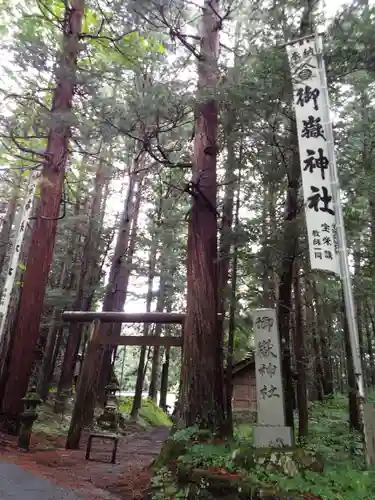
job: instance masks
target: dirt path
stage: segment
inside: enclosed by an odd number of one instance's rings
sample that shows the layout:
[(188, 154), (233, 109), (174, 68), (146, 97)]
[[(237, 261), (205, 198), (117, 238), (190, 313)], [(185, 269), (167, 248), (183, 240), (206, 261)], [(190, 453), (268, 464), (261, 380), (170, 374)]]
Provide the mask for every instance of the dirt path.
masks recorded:
[(81, 500), (82, 497), (78, 496), (71, 490), (57, 486), (53, 483), (30, 472), (26, 471), (21, 467), (17, 465), (4, 462), (0, 462), (0, 500), (11, 500), (9, 499), (19, 500)]
[[(94, 439), (90, 461), (84, 459), (87, 435), (83, 437), (80, 451), (70, 451), (63, 449), (48, 451), (33, 450), (28, 453), (17, 452), (8, 440), (2, 448), (0, 443), (0, 495), (1, 500), (15, 499), (20, 500), (35, 500), (28, 491), (34, 492), (36, 500), (62, 499), (71, 500), (112, 500), (120, 498), (124, 500), (137, 500), (142, 498), (142, 493), (148, 486), (150, 478), (149, 467), (160, 451), (163, 441), (168, 437), (169, 428), (159, 426), (141, 435), (120, 439), (116, 465), (108, 463), (111, 453), (111, 444)], [(9, 481), (3, 483), (2, 478), (8, 476), (9, 469)], [(25, 490), (25, 496), (19, 493)], [(15, 468), (11, 464), (21, 466)], [(8, 488), (7, 492), (2, 490)]]

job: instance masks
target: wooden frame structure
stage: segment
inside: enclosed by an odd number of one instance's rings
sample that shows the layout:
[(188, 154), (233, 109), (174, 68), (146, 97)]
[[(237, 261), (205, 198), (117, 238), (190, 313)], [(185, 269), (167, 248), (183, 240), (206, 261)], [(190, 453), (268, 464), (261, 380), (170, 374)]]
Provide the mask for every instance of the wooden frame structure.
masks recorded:
[[(68, 311), (63, 313), (62, 317), (64, 321), (71, 322), (80, 322), (88, 323), (96, 320), (102, 323), (125, 323), (129, 324), (133, 323), (154, 324), (183, 324), (185, 320), (185, 313), (159, 313), (161, 312), (139, 313), (107, 312), (92, 312)], [(182, 347), (182, 336), (176, 337), (135, 336), (127, 335), (111, 336), (105, 335), (104, 338), (100, 338), (100, 342), (104, 344), (119, 345), (144, 346), (161, 346), (168, 347), (173, 346)]]
[(161, 346), (168, 347), (174, 346), (182, 348), (183, 340), (183, 335), (176, 337), (137, 336), (101, 334), (101, 323), (107, 323), (180, 324), (183, 331), (186, 314), (182, 313), (160, 313), (154, 312), (144, 313), (102, 312), (67, 311), (62, 314), (62, 319), (67, 322), (93, 323), (93, 331), (87, 348), (77, 389), (76, 398), (66, 444), (66, 449), (78, 449), (83, 427), (92, 421), (95, 405), (96, 394), (95, 385), (100, 367), (103, 345)]

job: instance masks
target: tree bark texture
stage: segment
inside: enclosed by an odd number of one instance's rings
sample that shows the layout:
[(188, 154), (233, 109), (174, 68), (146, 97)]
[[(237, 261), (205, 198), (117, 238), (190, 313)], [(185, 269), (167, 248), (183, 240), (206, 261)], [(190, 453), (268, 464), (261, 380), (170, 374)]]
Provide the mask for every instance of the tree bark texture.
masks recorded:
[[(164, 353), (164, 361), (162, 367), (161, 375), (160, 390), (159, 407), (166, 411), (168, 410), (167, 400), (169, 381), (169, 371), (171, 358), (171, 354), (170, 347), (166, 347)], [(166, 303), (166, 308), (167, 312), (171, 312), (172, 302), (170, 296), (169, 299)], [(166, 328), (166, 336), (170, 336), (170, 328), (168, 325)]]
[[(317, 323), (317, 327), (320, 339), (320, 343), (324, 376), (323, 379), (323, 388), (325, 396), (332, 396), (334, 392), (334, 380), (332, 362), (331, 347), (330, 343), (332, 338), (331, 315), (328, 310), (325, 310), (322, 303), (322, 299), (318, 291), (315, 279), (313, 279), (312, 284), (315, 306), (315, 316)], [(325, 318), (329, 318), (326, 322)]]
[[(160, 241), (160, 252), (158, 266), (160, 270), (159, 281), (159, 288), (156, 306), (156, 312), (162, 313), (170, 302), (170, 292), (173, 287), (172, 279), (174, 272), (174, 262), (171, 258), (169, 249), (174, 247), (176, 234), (172, 227), (168, 226), (168, 215), (169, 205), (168, 201), (169, 195), (169, 189), (167, 191), (160, 200), (158, 218), (156, 222), (156, 229), (158, 233)], [(149, 391), (149, 397), (155, 401), (157, 400), (157, 396), (160, 377), (160, 358), (162, 354), (159, 346), (154, 346), (153, 353)], [(163, 324), (155, 324), (154, 336), (160, 337), (162, 333)], [(164, 223), (165, 230), (160, 231), (163, 227)]]
[[(360, 355), (362, 370), (363, 371), (364, 366), (364, 339), (363, 330), (361, 298), (362, 294), (361, 285), (361, 242), (362, 241), (358, 240), (354, 254), (354, 289), (356, 293), (356, 315), (358, 331), (358, 336)], [(364, 372), (366, 375), (366, 370)]]
[(85, 358), (83, 363), (82, 370), (77, 389), (77, 393), (66, 443), (66, 449), (78, 449), (82, 430), (84, 426), (93, 414), (95, 405), (96, 389), (96, 385), (100, 364), (100, 347), (99, 340), (100, 322), (94, 322), (92, 337), (89, 342)]
[[(293, 428), (294, 426), (293, 410), (294, 404), (294, 389), (293, 385), (291, 345), (292, 341), (290, 333), (290, 314), (292, 303), (292, 296), (293, 266), (298, 250), (298, 239), (299, 237), (298, 220), (294, 219), (285, 221), (284, 232), (284, 246), (280, 280), (278, 298), (278, 319), (282, 357), (282, 369), (284, 389), (285, 411), (286, 425)], [(293, 185), (290, 186), (289, 191), (291, 197), (289, 205), (295, 214), (297, 211), (297, 196), (299, 179), (300, 173), (297, 178), (293, 179)], [(298, 159), (298, 170), (299, 168), (299, 158), (294, 158), (296, 163)]]
[(58, 326), (59, 317), (61, 314), (61, 310), (55, 307), (52, 316), (51, 324), (48, 332), (41, 369), (40, 370), (37, 388), (38, 392), (42, 400), (46, 401), (48, 397), (50, 384), (53, 372), (54, 367), (52, 365), (54, 349), (55, 349), (57, 339), (60, 329), (59, 324)]
[[(226, 410), (226, 434), (229, 436), (233, 434), (233, 416), (232, 407), (233, 385), (233, 363), (234, 341), (236, 322), (237, 294), (238, 250), (238, 244), (236, 240), (234, 243), (232, 264), (231, 269), (231, 288), (229, 312), (228, 339), (227, 348), (227, 359), (225, 377)], [(237, 196), (235, 210), (234, 231), (236, 235), (239, 228), (239, 215), (240, 205), (241, 183), (241, 177), (239, 171), (238, 179)]]
[[(149, 389), (149, 397), (156, 402), (157, 398), (159, 379), (160, 357), (160, 347), (156, 345), (153, 349), (153, 355), (151, 369), (151, 375)], [(166, 296), (166, 292), (167, 278), (164, 272), (165, 268), (162, 263), (162, 273), (160, 277), (159, 291), (158, 296), (156, 308), (156, 312), (163, 312)], [(155, 327), (154, 335), (160, 338), (163, 326), (164, 325), (158, 323)]]
[[(100, 258), (100, 252), (99, 248), (101, 231), (102, 227), (100, 221), (104, 187), (108, 176), (108, 167), (105, 160), (105, 153), (102, 151), (102, 157), (100, 158), (94, 182), (94, 187), (89, 222), (78, 269), (76, 286), (77, 288), (75, 299), (73, 305), (73, 310), (84, 310), (89, 306), (91, 295), (91, 288), (97, 276), (97, 270)], [(65, 348), (63, 363), (57, 390), (56, 399), (56, 411), (62, 411), (64, 404), (64, 394), (66, 394), (71, 390), (74, 370), (82, 338), (83, 325), (74, 323), (70, 327), (67, 342)]]
[[(291, 353), (290, 318), (293, 273), (293, 266), (299, 250), (299, 204), (298, 195), (301, 179), (301, 173), (296, 124), (294, 120), (290, 120), (290, 141), (289, 148), (291, 152), (290, 165), (288, 173), (288, 186), (285, 206), (284, 245), (281, 268), (278, 298), (278, 321), (280, 332), (280, 340), (282, 355), (282, 368), (284, 387), (286, 425), (293, 428), (294, 424), (293, 412), (294, 402), (294, 395), (291, 362), (292, 358)], [(313, 21), (312, 17), (314, 5), (312, 0), (307, 0), (302, 14), (299, 33), (300, 38), (313, 32)], [(291, 78), (287, 82), (288, 95), (292, 101), (293, 92)], [(285, 11), (283, 11), (284, 34), (287, 34), (288, 28), (285, 16)]]
[(186, 426), (196, 425), (221, 433), (225, 422), (225, 408), (223, 380), (223, 361), (222, 336), (217, 314), (219, 306), (218, 297), (217, 254), (217, 223), (216, 202), (217, 184), (216, 173), (218, 113), (218, 107), (215, 95), (219, 75), (217, 65), (219, 37), (219, 20), (215, 12), (219, 12), (219, 1), (205, 0), (200, 33), (200, 59), (198, 63), (198, 100), (196, 112), (192, 188), (192, 204), (188, 228), (187, 299), (187, 314), (184, 333), (181, 380), (182, 378), (181, 396), (179, 407), (179, 425)]
[[(125, 201), (121, 224), (116, 243), (115, 251), (111, 265), (109, 279), (103, 303), (103, 311), (123, 311), (126, 300), (131, 271), (132, 258), (138, 226), (138, 217), (141, 203), (143, 176), (138, 178), (136, 174), (131, 174), (129, 178), (128, 193)], [(111, 345), (107, 345), (103, 352), (101, 372), (98, 391), (100, 399), (102, 400), (105, 386), (108, 384), (112, 362), (112, 358), (115, 347)], [(121, 334), (121, 324), (117, 323), (112, 325), (102, 325), (102, 334), (117, 336)]]
[(160, 388), (160, 392), (159, 407), (165, 412), (168, 410), (167, 405), (168, 383), (169, 370), (170, 360), (170, 348), (167, 347), (165, 350), (165, 359), (162, 365), (161, 379)]
[(233, 123), (234, 117), (230, 114), (227, 119), (228, 123), (226, 128), (227, 144), (227, 157), (225, 175), (225, 188), (223, 210), (221, 224), (219, 247), (219, 293), (220, 312), (225, 313), (228, 290), (228, 284), (229, 270), (231, 259), (230, 253), (232, 244), (233, 234), (232, 226), (233, 222), (234, 196), (236, 181), (236, 172), (237, 162), (235, 152), (235, 138), (233, 132)]
[[(57, 337), (59, 333), (61, 326), (59, 323), (61, 320), (61, 314), (62, 310), (58, 307), (54, 307), (51, 316), (50, 314), (51, 319), (43, 352), (43, 358), (41, 363), (40, 363), (37, 389), (40, 396), (44, 401), (48, 398), (50, 382), (53, 374), (54, 366), (52, 365), (54, 349), (55, 349)], [(63, 264), (58, 285), (60, 289), (66, 289), (70, 280), (70, 276), (69, 269), (72, 263), (71, 255), (70, 254)]]
[[(140, 352), (140, 357), (137, 371), (137, 375), (134, 399), (131, 411), (131, 417), (136, 418), (142, 402), (142, 394), (146, 369), (146, 361), (147, 347), (142, 345)], [(158, 242), (154, 232), (154, 236), (151, 244), (148, 269), (148, 284), (146, 302), (146, 311), (150, 312), (151, 310), (153, 294), (153, 286), (155, 275)], [(148, 337), (150, 329), (150, 324), (144, 324), (143, 335)], [(157, 223), (160, 223), (161, 207), (160, 205), (157, 216)]]
[(347, 365), (348, 387), (349, 420), (350, 429), (354, 430), (361, 431), (362, 427), (360, 409), (358, 398), (358, 393), (356, 385), (356, 379), (353, 360), (353, 354), (351, 350), (349, 329), (347, 320), (343, 293), (342, 295), (342, 302), (341, 307), (343, 327), (344, 337), (344, 343)]
[(263, 269), (262, 276), (262, 287), (263, 291), (262, 304), (264, 308), (271, 308), (275, 307), (276, 294), (275, 265), (274, 266), (275, 257), (273, 248), (272, 239), (277, 233), (277, 229), (275, 203), (275, 191), (272, 180), (264, 190), (262, 235), (262, 265)]
[(296, 389), (298, 416), (299, 414), (299, 421), (298, 434), (299, 438), (307, 437), (308, 433), (308, 412), (307, 389), (306, 375), (307, 371), (307, 362), (305, 352), (305, 331), (302, 313), (301, 296), (301, 291), (299, 271), (298, 261), (296, 260), (295, 264), (294, 283), (294, 299), (295, 321), (295, 335), (294, 340), (295, 362), (297, 374)]
[(43, 308), (45, 290), (52, 259), (66, 163), (69, 152), (70, 123), (73, 96), (75, 91), (77, 62), (80, 46), (79, 36), (81, 32), (82, 20), (84, 13), (84, 0), (72, 0), (71, 4), (67, 4), (65, 15), (63, 44), (62, 53), (56, 79), (56, 88), (54, 92), (52, 106), (53, 126), (50, 130), (43, 164), (42, 177), (46, 181), (41, 184), (40, 200), (32, 236), (24, 279), (23, 292), (21, 296), (19, 312), (6, 384), (1, 406), (2, 414), (16, 423), (15, 427), (18, 431), (19, 414), (23, 409), (22, 399), (26, 392), (34, 360), (34, 352), (39, 333), (39, 324)]

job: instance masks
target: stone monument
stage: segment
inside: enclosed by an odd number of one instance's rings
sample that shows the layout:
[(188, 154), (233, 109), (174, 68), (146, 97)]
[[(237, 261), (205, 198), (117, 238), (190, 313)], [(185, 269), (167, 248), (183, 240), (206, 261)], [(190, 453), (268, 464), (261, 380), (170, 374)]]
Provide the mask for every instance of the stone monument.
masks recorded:
[(258, 448), (263, 447), (278, 447), (291, 446), (293, 442), (292, 429), (285, 426), (285, 417), (284, 400), (281, 367), (280, 343), (275, 310), (271, 309), (256, 309), (252, 313), (254, 323), (255, 345), (255, 358), (257, 405), (257, 425), (254, 429), (253, 436), (254, 446)]

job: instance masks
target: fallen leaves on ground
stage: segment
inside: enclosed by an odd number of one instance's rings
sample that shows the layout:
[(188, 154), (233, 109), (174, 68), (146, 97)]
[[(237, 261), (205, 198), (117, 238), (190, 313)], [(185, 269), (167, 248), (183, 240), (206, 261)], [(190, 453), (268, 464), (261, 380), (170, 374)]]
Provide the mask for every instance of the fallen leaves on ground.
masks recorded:
[(155, 457), (159, 454), (162, 442), (168, 437), (169, 430), (164, 427), (156, 427), (139, 435), (120, 439), (116, 464), (109, 463), (112, 450), (111, 445), (108, 441), (95, 440), (92, 449), (92, 459), (85, 461), (85, 454), (88, 432), (83, 434), (80, 450), (65, 450), (62, 446), (65, 438), (35, 434), (32, 439), (31, 449), (28, 453), (17, 451), (17, 442), (16, 438), (0, 435), (0, 446), (1, 454), (0, 459), (10, 463), (14, 463), (35, 474), (44, 477), (61, 486), (75, 490), (89, 500), (99, 500), (119, 498), (126, 500), (142, 500), (144, 491), (149, 487), (151, 479), (151, 472), (150, 467)]

